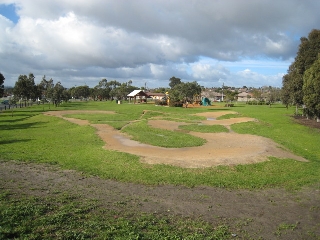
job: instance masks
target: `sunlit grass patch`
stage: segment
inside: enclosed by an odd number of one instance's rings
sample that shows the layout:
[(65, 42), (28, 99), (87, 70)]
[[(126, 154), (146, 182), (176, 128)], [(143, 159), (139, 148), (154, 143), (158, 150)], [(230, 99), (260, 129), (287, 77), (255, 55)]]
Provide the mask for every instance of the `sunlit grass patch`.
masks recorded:
[[(239, 133), (248, 134), (253, 134), (270, 138), (296, 154), (304, 157), (311, 162), (298, 162), (287, 159), (283, 160), (274, 158), (267, 162), (235, 166), (216, 167), (201, 169), (187, 169), (165, 165), (150, 165), (140, 163), (138, 156), (121, 152), (104, 149), (105, 144), (96, 134), (96, 129), (90, 126), (80, 126), (59, 118), (42, 115), (42, 106), (35, 106), (28, 109), (15, 110), (12, 118), (11, 112), (4, 112), (0, 114), (0, 155), (2, 160), (13, 160), (52, 163), (59, 164), (62, 168), (78, 170), (84, 173), (121, 181), (149, 184), (171, 184), (193, 186), (205, 185), (229, 188), (247, 188), (251, 189), (273, 187), (297, 188), (319, 182), (320, 168), (320, 156), (319, 147), (320, 137), (319, 132), (298, 124), (291, 120), (289, 114), (295, 110), (275, 105), (271, 108), (264, 106), (243, 106), (236, 109), (244, 116), (255, 118), (257, 122), (240, 123), (232, 125), (232, 130)], [(136, 140), (144, 143), (172, 148), (190, 146), (199, 146), (204, 144), (204, 140), (179, 131), (169, 131), (150, 127), (147, 123), (148, 119), (155, 117), (162, 119), (167, 117), (171, 120), (197, 124), (197, 120), (205, 120), (190, 114), (212, 110), (199, 108), (190, 109), (159, 107), (149, 105), (117, 104), (110, 102), (85, 102), (81, 103), (69, 103), (54, 110), (66, 110), (70, 109), (79, 110), (102, 110), (115, 111), (116, 114), (81, 115), (74, 116), (88, 120), (93, 123), (106, 123), (117, 129), (122, 129)], [(163, 112), (163, 116), (154, 113), (146, 114), (144, 119), (140, 118), (146, 110), (157, 112)], [(132, 121), (138, 121), (128, 125)]]
[(133, 114), (119, 113), (111, 114), (92, 113), (74, 114), (70, 114), (64, 115), (65, 117), (74, 118), (85, 120), (87, 120), (91, 123), (103, 123), (109, 121), (130, 121), (138, 119), (141, 115), (143, 113), (137, 112)]
[(147, 123), (147, 121), (138, 121), (140, 122), (135, 122), (125, 127), (122, 131), (132, 136), (132, 139), (140, 142), (162, 147), (171, 148), (179, 148), (186, 147), (199, 146), (203, 145), (206, 141), (204, 139), (192, 136), (188, 134), (184, 133), (166, 130), (155, 128), (150, 127)]
[(156, 117), (163, 116), (164, 114), (163, 112), (155, 111), (144, 111), (143, 116), (142, 114), (141, 119), (147, 119)]
[(185, 130), (197, 132), (210, 133), (228, 132), (230, 131), (224, 126), (220, 125), (210, 125), (194, 124), (190, 124), (188, 125), (180, 125), (179, 128)]

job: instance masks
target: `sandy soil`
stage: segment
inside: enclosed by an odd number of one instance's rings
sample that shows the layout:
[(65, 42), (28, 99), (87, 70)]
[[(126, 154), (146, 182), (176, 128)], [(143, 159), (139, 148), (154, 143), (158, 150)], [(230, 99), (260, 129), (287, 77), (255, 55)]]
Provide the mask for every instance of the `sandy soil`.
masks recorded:
[[(199, 147), (173, 148), (163, 148), (140, 143), (132, 140), (126, 135), (106, 124), (91, 124), (85, 120), (63, 117), (67, 114), (90, 113), (98, 113), (113, 114), (113, 112), (107, 111), (53, 111), (44, 113), (47, 115), (59, 117), (74, 123), (81, 125), (91, 125), (97, 129), (97, 133), (106, 144), (104, 148), (139, 155), (142, 162), (150, 164), (168, 164), (188, 168), (198, 168), (209, 167), (219, 165), (230, 165), (254, 163), (268, 160), (269, 155), (279, 158), (288, 158), (300, 161), (308, 161), (299, 156), (293, 154), (271, 140), (263, 137), (246, 134), (238, 134), (232, 131), (230, 126), (235, 123), (251, 121), (256, 121), (255, 119), (243, 117), (221, 120), (216, 120), (216, 118), (224, 114), (233, 113), (237, 113), (232, 111), (210, 112), (201, 113), (196, 115), (207, 117), (207, 120), (199, 122), (199, 124), (211, 125), (216, 124), (226, 126), (230, 131), (227, 133), (209, 133), (189, 132), (189, 134), (206, 139), (207, 143)], [(178, 126), (185, 123), (154, 119), (147, 122), (151, 127), (166, 129), (174, 131), (179, 131)]]

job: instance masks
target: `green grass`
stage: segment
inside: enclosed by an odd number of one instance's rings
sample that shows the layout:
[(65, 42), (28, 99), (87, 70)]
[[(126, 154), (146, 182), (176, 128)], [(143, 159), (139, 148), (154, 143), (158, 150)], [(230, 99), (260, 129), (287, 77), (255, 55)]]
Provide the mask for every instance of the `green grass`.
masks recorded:
[(54, 197), (16, 197), (8, 192), (0, 194), (0, 239), (229, 239), (231, 234), (229, 228), (222, 221), (215, 226), (200, 220), (193, 220), (172, 215), (136, 213), (122, 205), (117, 208), (117, 203), (111, 203), (113, 206), (108, 206), (108, 210), (93, 199), (82, 199), (81, 196), (74, 196), (65, 194), (61, 194)]
[[(320, 154), (319, 149), (320, 135), (319, 130), (312, 129), (295, 123), (289, 116), (294, 112), (293, 108), (287, 109), (280, 105), (274, 105), (270, 108), (266, 106), (253, 106), (237, 104), (230, 110), (239, 112), (243, 116), (253, 117), (259, 120), (258, 122), (251, 122), (232, 125), (232, 130), (239, 133), (254, 134), (270, 138), (299, 155), (309, 159), (308, 163), (285, 159), (270, 158), (270, 161), (255, 164), (241, 165), (231, 167), (223, 166), (201, 169), (186, 169), (165, 165), (150, 165), (140, 163), (138, 156), (120, 152), (102, 149), (105, 143), (95, 134), (95, 128), (88, 126), (80, 126), (61, 119), (42, 115), (43, 106), (36, 106), (26, 109), (14, 110), (13, 118), (10, 112), (1, 112), (0, 117), (0, 142), (1, 146), (0, 151), (1, 160), (17, 160), (58, 164), (64, 169), (74, 169), (85, 173), (119, 181), (152, 184), (170, 184), (192, 186), (198, 186), (203, 185), (229, 188), (254, 189), (276, 187), (282, 187), (290, 189), (300, 188), (307, 185), (319, 183), (320, 169)], [(51, 110), (75, 109), (80, 110), (102, 110), (115, 111), (117, 114), (90, 114), (73, 116), (91, 121), (95, 123), (107, 123), (130, 134), (135, 139), (166, 147), (182, 147), (189, 144), (188, 137), (194, 145), (196, 140), (184, 132), (172, 132), (160, 129), (154, 129), (147, 125), (147, 121), (155, 117), (166, 118), (194, 123), (200, 119), (192, 114), (199, 112), (229, 110), (223, 107), (201, 108), (176, 108), (160, 107), (149, 104), (116, 104), (112, 102), (78, 102), (65, 104), (57, 108), (51, 106)], [(122, 127), (133, 119), (138, 122)], [(197, 144), (201, 145), (203, 140), (199, 139)], [(45, 111), (49, 110), (48, 106), (44, 106)]]
[(204, 125), (194, 124), (190, 124), (188, 125), (180, 125), (179, 128), (184, 130), (197, 132), (210, 133), (228, 132), (230, 131), (224, 126), (220, 125)]
[(207, 141), (199, 137), (195, 137), (185, 133), (154, 128), (148, 126), (147, 121), (138, 121), (140, 122), (135, 122), (125, 127), (122, 131), (132, 136), (132, 139), (143, 143), (147, 143), (151, 145), (169, 148), (191, 147), (196, 146), (201, 146)]

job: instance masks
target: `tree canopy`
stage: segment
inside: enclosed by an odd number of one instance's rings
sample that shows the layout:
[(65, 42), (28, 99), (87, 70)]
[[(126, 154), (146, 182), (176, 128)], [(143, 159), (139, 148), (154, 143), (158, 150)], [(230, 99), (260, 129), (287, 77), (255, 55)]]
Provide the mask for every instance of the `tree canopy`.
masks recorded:
[(304, 82), (303, 87), (303, 92), (304, 94), (303, 99), (305, 106), (305, 114), (309, 117), (316, 117), (318, 122), (319, 120), (320, 122), (320, 55), (318, 58), (312, 65), (305, 73), (303, 79)]
[(182, 82), (176, 85), (170, 90), (169, 89), (170, 103), (172, 102), (172, 103), (180, 101), (192, 101), (195, 95), (200, 95), (201, 93), (201, 87), (195, 80), (194, 82), (190, 82), (184, 83)]
[(303, 90), (304, 82), (304, 75), (307, 70), (312, 66), (317, 59), (320, 51), (320, 30), (314, 29), (309, 33), (308, 38), (304, 37), (300, 38), (300, 43), (298, 51), (294, 61), (289, 67), (288, 72), (283, 78), (282, 83), (282, 93), (283, 101), (285, 105), (292, 104), (297, 106), (304, 104), (304, 94), (307, 93)]
[(4, 93), (4, 82), (5, 78), (1, 72), (0, 73), (0, 97), (2, 97)]
[(171, 77), (169, 81), (170, 81), (169, 85), (172, 89), (173, 88), (177, 85), (181, 83), (181, 79), (179, 78), (177, 78), (173, 76), (174, 77)]
[(14, 87), (13, 92), (16, 98), (19, 98), (26, 101), (27, 100), (32, 99), (30, 100), (35, 100), (38, 96), (39, 98), (39, 91), (38, 91), (34, 81), (35, 78), (33, 74), (31, 73), (30, 72), (29, 76), (24, 75), (20, 75), (17, 82), (16, 82)]

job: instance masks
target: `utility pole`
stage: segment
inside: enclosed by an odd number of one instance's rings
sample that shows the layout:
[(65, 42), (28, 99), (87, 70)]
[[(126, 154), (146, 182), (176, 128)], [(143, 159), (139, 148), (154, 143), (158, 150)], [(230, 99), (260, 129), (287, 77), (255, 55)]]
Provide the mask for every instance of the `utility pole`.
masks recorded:
[(224, 97), (223, 93), (224, 89), (224, 82), (222, 85), (222, 103), (224, 101)]

